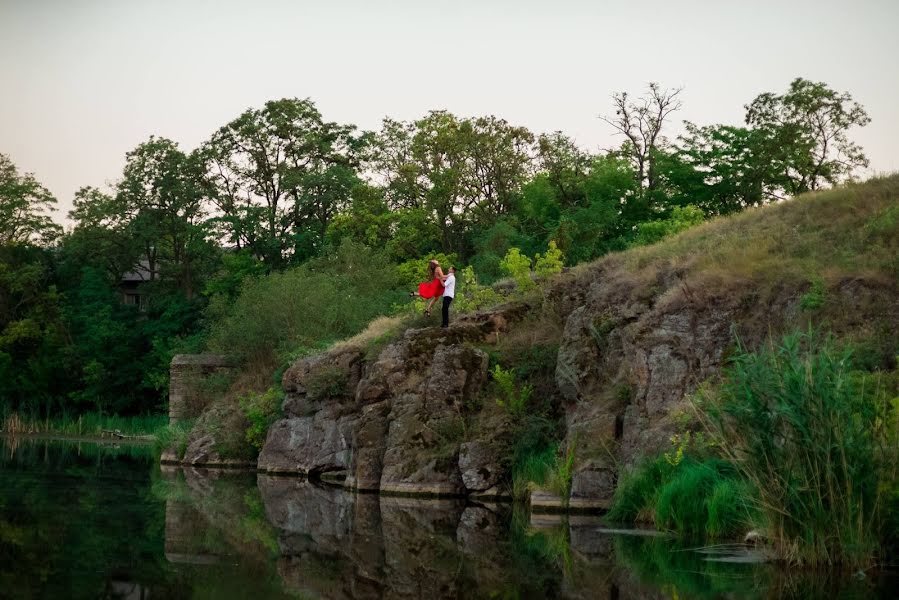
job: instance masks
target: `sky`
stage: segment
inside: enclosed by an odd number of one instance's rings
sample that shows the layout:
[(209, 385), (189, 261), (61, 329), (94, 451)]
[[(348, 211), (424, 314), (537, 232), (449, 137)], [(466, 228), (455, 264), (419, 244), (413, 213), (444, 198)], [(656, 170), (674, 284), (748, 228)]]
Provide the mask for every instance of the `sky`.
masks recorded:
[(849, 93), (866, 108), (873, 122), (850, 136), (864, 147), (871, 162), (870, 174), (899, 171), (899, 35), (899, 0), (644, 0), (638, 3), (600, 0), (440, 0), (316, 0), (207, 0), (0, 0), (0, 152), (9, 155), (21, 171), (32, 172), (57, 198), (61, 223), (78, 187), (114, 183), (121, 174), (126, 153), (152, 135), (168, 137), (190, 151), (243, 111), (282, 97), (312, 98), (326, 119), (376, 130), (384, 116), (411, 121), (434, 109), (445, 109), (464, 117), (493, 114), (538, 133), (561, 130), (591, 152), (616, 146), (621, 142), (597, 116), (611, 112), (611, 93), (624, 90), (637, 94), (652, 80), (666, 87), (683, 87), (683, 105), (669, 134), (676, 137), (680, 121), (741, 124), (745, 105), (762, 92), (784, 92), (792, 79), (801, 76)]

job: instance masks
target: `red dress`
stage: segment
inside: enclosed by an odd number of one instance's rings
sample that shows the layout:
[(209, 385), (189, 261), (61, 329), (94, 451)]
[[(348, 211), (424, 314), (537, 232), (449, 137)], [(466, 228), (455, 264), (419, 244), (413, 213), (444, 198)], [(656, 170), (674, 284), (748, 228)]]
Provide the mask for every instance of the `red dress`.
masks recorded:
[(436, 277), (431, 281), (419, 284), (419, 295), (423, 298), (428, 299), (442, 296), (444, 291), (444, 287), (441, 282), (440, 278)]

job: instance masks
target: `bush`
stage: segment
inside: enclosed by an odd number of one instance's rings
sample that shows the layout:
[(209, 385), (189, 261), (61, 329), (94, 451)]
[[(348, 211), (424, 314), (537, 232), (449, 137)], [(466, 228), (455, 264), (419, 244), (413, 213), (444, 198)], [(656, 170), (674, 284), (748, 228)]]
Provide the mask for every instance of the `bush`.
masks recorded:
[(239, 404), (249, 423), (245, 436), (247, 442), (257, 450), (261, 450), (266, 440), (268, 429), (282, 414), (281, 408), (283, 400), (283, 393), (280, 389), (272, 387), (262, 394), (251, 393), (240, 399)]
[(501, 268), (516, 282), (517, 290), (522, 293), (529, 291), (535, 287), (535, 283), (531, 275), (531, 259), (521, 253), (518, 248), (512, 247), (507, 253), (500, 263)]
[(244, 365), (252, 361), (277, 364), (280, 357), (299, 347), (314, 348), (359, 333), (373, 318), (390, 312), (393, 304), (402, 300), (404, 295), (399, 275), (382, 254), (349, 242), (344, 242), (335, 254), (311, 261), (297, 268), (246, 281), (233, 305), (227, 307), (222, 299), (213, 299), (208, 316), (211, 323), (210, 350), (228, 355)]
[(454, 309), (461, 313), (472, 312), (498, 305), (502, 300), (502, 296), (491, 287), (480, 284), (474, 270), (470, 265), (457, 272), (457, 292), (453, 304)]
[(496, 404), (506, 409), (515, 417), (521, 417), (525, 412), (529, 401), (533, 392), (533, 386), (529, 384), (518, 385), (515, 380), (515, 373), (514, 369), (504, 369), (497, 363), (491, 372), (497, 391)]
[(895, 422), (897, 409), (889, 404), (887, 391), (879, 377), (852, 371), (850, 350), (836, 351), (833, 340), (814, 333), (787, 335), (778, 345), (772, 342), (755, 354), (740, 346), (719, 390), (705, 392), (697, 408), (705, 423), (742, 475), (758, 492), (768, 531), (781, 557), (790, 561), (814, 565), (839, 564), (854, 568), (869, 566), (875, 559), (886, 528), (888, 493), (895, 487), (897, 454)]
[(188, 443), (189, 437), (194, 425), (194, 419), (183, 419), (173, 423), (164, 425), (158, 428), (154, 433), (154, 449), (158, 455), (168, 449), (173, 449), (178, 459), (182, 459), (185, 453)]
[(538, 277), (544, 278), (561, 272), (564, 264), (562, 251), (558, 249), (556, 242), (551, 240), (548, 244), (548, 248), (546, 253), (542, 255), (538, 253), (536, 256), (534, 268), (535, 272)]
[(652, 244), (701, 223), (705, 220), (705, 215), (701, 209), (691, 205), (681, 207), (674, 207), (670, 216), (667, 219), (638, 223), (633, 245), (639, 246)]

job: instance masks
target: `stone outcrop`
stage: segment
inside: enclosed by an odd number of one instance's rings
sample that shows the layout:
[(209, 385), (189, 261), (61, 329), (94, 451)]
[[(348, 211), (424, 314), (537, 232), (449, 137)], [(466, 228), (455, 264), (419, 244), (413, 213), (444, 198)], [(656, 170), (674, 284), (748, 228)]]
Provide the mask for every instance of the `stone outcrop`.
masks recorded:
[[(528, 330), (547, 318), (564, 324), (540, 350), (558, 345), (554, 373), (540, 377), (541, 392), (552, 398), (551, 418), (558, 417), (565, 436), (559, 452), (574, 458), (569, 495), (562, 499), (549, 490), (536, 490), (531, 507), (551, 511), (574, 509), (599, 510), (609, 507), (622, 470), (671, 447), (671, 439), (690, 412), (689, 398), (702, 383), (718, 376), (737, 335), (746, 347), (757, 348), (768, 335), (809, 325), (800, 305), (804, 283), (757, 286), (732, 283), (698, 287), (676, 261), (661, 261), (644, 270), (630, 266), (615, 256), (573, 272), (564, 273), (544, 289), (540, 312), (526, 303), (513, 303), (457, 319), (448, 329), (410, 329), (378, 352), (349, 343), (298, 361), (284, 374), (283, 417), (271, 427), (256, 466), (262, 471), (320, 477), (356, 490), (441, 496), (508, 497), (514, 428), (507, 410), (498, 410), (488, 398), (488, 354), (498, 342), (516, 334), (526, 347)], [(837, 335), (861, 330), (873, 323), (887, 331), (899, 328), (899, 302), (895, 282), (853, 277), (831, 284), (828, 292), (846, 313), (828, 324)], [(218, 459), (214, 436), (195, 435), (183, 460), (192, 464), (214, 464)]]
[(460, 318), (448, 329), (429, 328), (408, 330), (401, 338), (385, 347), (373, 361), (366, 361), (363, 348), (343, 345), (323, 354), (298, 360), (284, 375), (284, 415), (270, 429), (257, 466), (265, 472), (312, 475), (345, 470), (347, 487), (397, 494), (460, 496), (472, 493), (498, 495), (503, 474), (498, 454), (490, 452), (490, 438), (504, 427), (500, 422), (491, 430), (482, 428), (485, 438), (465, 440), (467, 405), (481, 393), (488, 381), (488, 356), (478, 345), (488, 345), (527, 313), (527, 306), (514, 303), (489, 312)]

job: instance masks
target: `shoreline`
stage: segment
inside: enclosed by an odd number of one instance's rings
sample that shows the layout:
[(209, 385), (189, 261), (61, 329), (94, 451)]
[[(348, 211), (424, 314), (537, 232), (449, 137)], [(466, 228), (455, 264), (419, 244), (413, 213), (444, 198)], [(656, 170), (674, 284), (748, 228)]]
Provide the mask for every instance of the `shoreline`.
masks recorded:
[(31, 439), (40, 440), (40, 439), (56, 441), (83, 442), (102, 444), (121, 444), (148, 445), (154, 442), (153, 438), (148, 439), (139, 437), (125, 437), (121, 438), (112, 436), (71, 436), (63, 434), (45, 433), (29, 433), (7, 432), (0, 431), (0, 438)]

